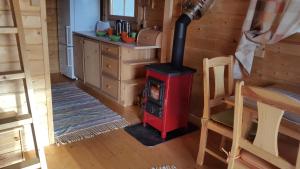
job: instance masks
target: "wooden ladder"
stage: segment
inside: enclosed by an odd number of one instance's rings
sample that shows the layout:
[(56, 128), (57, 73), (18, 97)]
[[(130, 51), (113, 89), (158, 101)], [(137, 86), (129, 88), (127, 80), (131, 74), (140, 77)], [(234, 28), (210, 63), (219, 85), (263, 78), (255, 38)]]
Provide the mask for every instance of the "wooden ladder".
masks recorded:
[(7, 81), (18, 80), (22, 80), (23, 82), (26, 99), (28, 111), (28, 114), (21, 115), (0, 119), (0, 131), (5, 131), (16, 128), (26, 125), (30, 125), (32, 133), (35, 151), (36, 157), (5, 167), (5, 169), (30, 169), (39, 168), (46, 169), (47, 165), (45, 156), (44, 151), (44, 147), (40, 144), (39, 140), (40, 132), (36, 132), (39, 128), (36, 124), (38, 121), (38, 114), (34, 106), (34, 95), (29, 67), (29, 61), (26, 55), (26, 50), (25, 37), (22, 19), (20, 4), (19, 0), (8, 0), (11, 10), (14, 27), (0, 27), (0, 34), (15, 34), (16, 38), (17, 45), (19, 57), (21, 70), (17, 71), (4, 72), (0, 72), (0, 82)]

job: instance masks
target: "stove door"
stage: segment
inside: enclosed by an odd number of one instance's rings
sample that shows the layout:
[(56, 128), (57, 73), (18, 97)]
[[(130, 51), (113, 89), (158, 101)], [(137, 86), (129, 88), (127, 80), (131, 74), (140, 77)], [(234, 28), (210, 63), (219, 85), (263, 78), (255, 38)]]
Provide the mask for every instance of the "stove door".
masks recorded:
[(152, 77), (148, 77), (146, 86), (147, 94), (147, 101), (150, 101), (157, 104), (158, 105), (162, 107), (163, 106), (165, 90), (165, 82)]

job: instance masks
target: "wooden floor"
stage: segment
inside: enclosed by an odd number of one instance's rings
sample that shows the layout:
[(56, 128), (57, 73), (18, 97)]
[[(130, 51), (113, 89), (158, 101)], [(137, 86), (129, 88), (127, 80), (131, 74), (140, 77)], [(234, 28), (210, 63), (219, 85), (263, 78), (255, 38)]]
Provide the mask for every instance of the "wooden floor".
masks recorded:
[[(195, 162), (197, 156), (200, 132), (198, 131), (153, 147), (146, 147), (137, 141), (122, 129), (116, 131), (101, 135), (94, 138), (62, 146), (52, 145), (46, 148), (46, 155), (49, 169), (151, 169), (151, 167), (165, 165), (174, 165), (179, 169), (194, 169), (196, 166)], [(122, 115), (128, 121), (133, 124), (141, 121), (141, 114), (138, 107), (123, 108), (104, 98), (98, 95), (90, 88), (81, 85), (80, 83), (76, 82), (80, 87), (90, 94), (99, 99), (103, 103), (112, 108), (112, 110)], [(227, 168), (224, 164), (216, 160), (208, 156), (205, 167), (197, 167), (200, 169), (214, 168), (218, 169)], [(75, 82), (59, 75), (52, 75), (52, 83), (71, 82)]]
[[(196, 164), (195, 163), (197, 155), (200, 133), (197, 131), (187, 135), (172, 140), (153, 147), (148, 147), (144, 146), (129, 135), (122, 129), (116, 131), (101, 135), (94, 138), (62, 146), (52, 145), (46, 148), (46, 155), (49, 169), (150, 169), (151, 167), (169, 164), (174, 165), (179, 169), (196, 169)], [(79, 82), (78, 86), (97, 98), (102, 102), (127, 119), (131, 123), (136, 123), (140, 121), (141, 115), (137, 107), (130, 107), (125, 109), (98, 95), (91, 89), (82, 86)], [(226, 165), (206, 154), (205, 166), (201, 167), (197, 166), (198, 169), (212, 169), (210, 168), (221, 169), (226, 168)], [(219, 136), (210, 133), (211, 137), (209, 140), (208, 144), (215, 145), (219, 142)], [(69, 80), (58, 76), (58, 78), (52, 76), (52, 82), (69, 82)], [(294, 142), (294, 147), (297, 147), (297, 142)]]

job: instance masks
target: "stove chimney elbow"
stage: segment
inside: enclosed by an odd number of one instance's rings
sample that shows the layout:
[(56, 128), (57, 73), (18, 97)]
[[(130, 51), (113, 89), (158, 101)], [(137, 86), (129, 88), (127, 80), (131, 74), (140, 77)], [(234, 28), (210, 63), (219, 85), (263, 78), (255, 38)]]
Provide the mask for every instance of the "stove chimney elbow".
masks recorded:
[(193, 19), (197, 19), (202, 17), (206, 11), (210, 8), (215, 0), (198, 0), (196, 4), (194, 4), (183, 14), (182, 14), (176, 22), (174, 36), (173, 42), (172, 57), (172, 65), (178, 69), (182, 68), (183, 64), (183, 60), (185, 44), (187, 28)]

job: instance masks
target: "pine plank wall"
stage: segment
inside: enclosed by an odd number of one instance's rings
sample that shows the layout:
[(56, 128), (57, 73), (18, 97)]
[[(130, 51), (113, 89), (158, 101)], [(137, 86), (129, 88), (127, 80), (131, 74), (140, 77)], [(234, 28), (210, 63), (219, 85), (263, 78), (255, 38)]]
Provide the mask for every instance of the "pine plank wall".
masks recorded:
[[(47, 37), (46, 39), (47, 33), (45, 21), (45, 0), (34, 1), (37, 2), (37, 5), (31, 5), (30, 0), (20, 0), (21, 4), (21, 12), (23, 17), (23, 21), (25, 29), (25, 38), (27, 46), (27, 54), (29, 57), (30, 65), (30, 69), (32, 77), (34, 90), (36, 98), (36, 108), (38, 109), (40, 118), (38, 123), (39, 127), (42, 131), (42, 143), (45, 145), (49, 144), (48, 129), (48, 125), (52, 125), (50, 119), (48, 122), (48, 111), (51, 111), (51, 103), (49, 63)], [(21, 80), (16, 81), (0, 82), (0, 112), (7, 111), (15, 111), (19, 113), (27, 113), (26, 101), (24, 93), (24, 89)], [(20, 70), (18, 54), (16, 47), (16, 41), (14, 35), (0, 35), (0, 72), (16, 70)], [(0, 0), (0, 26), (13, 26), (10, 9), (6, 0)], [(29, 149), (33, 148), (30, 128), (25, 128), (25, 147)], [(0, 135), (0, 141), (6, 137), (5, 133)], [(14, 144), (10, 144), (7, 142), (7, 146), (14, 146)]]
[(46, 0), (47, 19), (48, 35), (49, 52), (50, 68), (50, 73), (59, 73), (59, 66), (58, 47), (58, 40), (57, 13), (57, 0)]
[[(204, 16), (201, 20), (193, 21), (189, 27), (187, 37), (184, 64), (198, 70), (194, 79), (192, 97), (192, 112), (196, 117), (200, 117), (202, 113), (203, 94), (202, 75), (202, 61), (205, 57), (210, 58), (220, 56), (233, 54), (239, 41), (242, 24), (249, 4), (249, 0), (217, 0), (215, 5), (209, 13)], [(56, 7), (56, 0), (47, 0), (47, 20), (49, 37), (47, 36), (46, 13), (46, 0), (39, 0), (39, 6), (30, 6), (30, 0), (21, 0), (23, 19), (26, 33), (27, 51), (30, 57), (30, 65), (37, 104), (40, 114), (40, 126), (43, 131), (43, 144), (47, 145), (50, 142), (49, 135), (54, 134), (48, 129), (53, 125), (51, 117), (48, 113), (52, 111), (51, 102), (50, 79), (50, 68), (52, 73), (58, 72), (57, 30)], [(266, 50), (266, 54), (264, 58), (255, 58), (252, 75), (246, 79), (249, 83), (264, 84), (274, 82), (300, 86), (300, 34), (296, 34), (276, 44), (267, 46)], [(0, 112), (5, 111), (17, 111), (21, 113), (26, 113), (25, 99), (22, 86), (20, 81), (14, 82), (0, 82)], [(20, 69), (16, 47), (16, 42), (12, 36), (8, 35), (0, 35), (0, 71), (7, 71)], [(162, 5), (164, 1), (160, 1), (156, 0), (156, 6), (152, 9), (148, 9), (148, 13), (146, 16), (149, 25), (157, 24), (162, 26), (162, 20), (164, 15)], [(12, 23), (10, 10), (6, 1), (0, 0), (0, 26), (11, 26)], [(174, 24), (181, 11), (180, 5), (183, 0), (173, 0), (173, 16), (171, 28), (174, 28)], [(26, 143), (31, 143), (31, 135), (25, 134)], [(25, 144), (26, 148), (31, 148), (32, 144)], [(4, 136), (0, 134), (0, 141)], [(50, 58), (48, 51), (49, 46)], [(27, 128), (25, 133), (28, 133)]]
[[(240, 39), (241, 29), (248, 7), (250, 0), (216, 0), (215, 6), (202, 19), (193, 21), (188, 29), (185, 54), (184, 64), (198, 70), (194, 79), (192, 97), (192, 114), (199, 116), (202, 114), (203, 93), (202, 76), (202, 61), (205, 57), (209, 58), (227, 55), (234, 54), (236, 48)], [(267, 46), (266, 50), (266, 54), (264, 58), (260, 58), (256, 57), (254, 61), (253, 71), (250, 77), (245, 79), (250, 83), (255, 84), (279, 83), (283, 83), (291, 85), (300, 85), (300, 70), (299, 66), (300, 62), (300, 33), (292, 36), (276, 44)], [(173, 18), (174, 20), (179, 16), (180, 10), (180, 5), (183, 0), (174, 0), (174, 7)]]
[[(226, 55), (234, 54), (236, 48), (241, 34), (241, 29), (248, 7), (250, 0), (217, 0), (215, 6), (202, 19), (193, 21), (189, 27), (187, 35), (186, 48), (184, 62), (185, 65), (195, 68), (197, 72), (194, 79), (192, 97), (192, 111), (194, 115), (200, 116), (202, 112), (203, 93), (202, 76), (202, 61), (205, 57), (209, 58)], [(264, 58), (255, 58), (251, 77), (244, 79), (255, 84), (264, 84), (272, 82), (292, 84), (293, 85), (300, 85), (300, 70), (298, 67), (297, 63), (300, 63), (300, 34), (297, 34), (274, 45), (268, 45), (266, 49), (266, 54)], [(57, 45), (56, 7), (55, 0), (47, 0), (47, 8), (49, 37), (50, 69), (53, 74), (59, 72)], [(153, 8), (149, 5), (146, 10), (146, 21), (149, 26), (157, 25), (162, 26), (163, 24), (163, 7), (164, 1), (155, 0)], [(184, 0), (173, 0), (173, 11), (172, 28), (181, 11), (181, 5)], [(142, 9), (139, 6), (139, 20), (141, 20), (141, 13)], [(166, 57), (170, 60), (170, 56), (161, 56)]]

